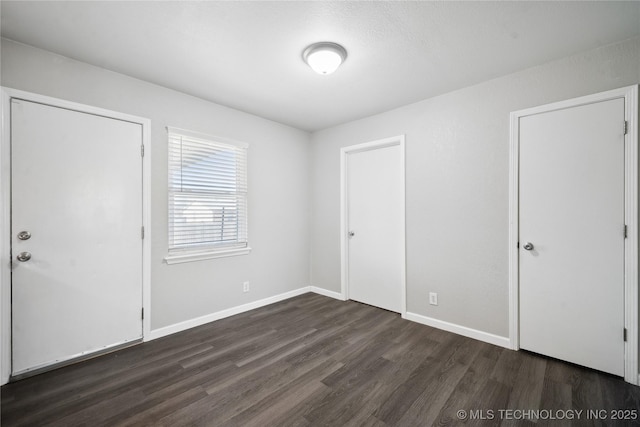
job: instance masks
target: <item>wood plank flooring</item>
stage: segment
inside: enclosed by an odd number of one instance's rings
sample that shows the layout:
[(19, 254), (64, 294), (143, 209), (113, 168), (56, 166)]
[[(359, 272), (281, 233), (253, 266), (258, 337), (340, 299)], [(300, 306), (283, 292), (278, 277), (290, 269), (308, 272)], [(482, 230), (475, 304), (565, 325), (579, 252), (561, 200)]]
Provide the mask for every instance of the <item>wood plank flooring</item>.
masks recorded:
[[(555, 425), (640, 425), (638, 421), (613, 422), (611, 410), (640, 411), (640, 388), (626, 384), (619, 378), (522, 351), (515, 352), (401, 319), (397, 314), (351, 301), (343, 302), (314, 294), (307, 294), (278, 303), (3, 386), (1, 392), (1, 426), (307, 426), (311, 425), (352, 426)], [(535, 412), (500, 412), (507, 410), (537, 410), (542, 419), (534, 420)], [(587, 410), (606, 410), (587, 418)], [(558, 420), (559, 416), (574, 416), (573, 420)], [(464, 409), (466, 417), (457, 416)]]

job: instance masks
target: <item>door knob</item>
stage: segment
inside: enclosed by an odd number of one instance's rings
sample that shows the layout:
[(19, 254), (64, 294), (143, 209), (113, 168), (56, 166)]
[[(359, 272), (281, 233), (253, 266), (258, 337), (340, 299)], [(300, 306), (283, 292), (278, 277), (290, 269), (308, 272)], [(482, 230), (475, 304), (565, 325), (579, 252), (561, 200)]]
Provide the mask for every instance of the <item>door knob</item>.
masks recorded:
[(355, 232), (353, 231), (349, 231), (348, 233), (348, 237), (350, 238), (355, 236)]
[(27, 240), (31, 237), (31, 233), (27, 231), (22, 231), (18, 233), (17, 238), (20, 240)]
[(534, 245), (532, 243), (528, 242), (522, 247), (526, 250), (529, 251), (530, 251), (534, 249)]
[(22, 252), (17, 255), (17, 260), (21, 262), (25, 262), (31, 259), (31, 253), (29, 252)]

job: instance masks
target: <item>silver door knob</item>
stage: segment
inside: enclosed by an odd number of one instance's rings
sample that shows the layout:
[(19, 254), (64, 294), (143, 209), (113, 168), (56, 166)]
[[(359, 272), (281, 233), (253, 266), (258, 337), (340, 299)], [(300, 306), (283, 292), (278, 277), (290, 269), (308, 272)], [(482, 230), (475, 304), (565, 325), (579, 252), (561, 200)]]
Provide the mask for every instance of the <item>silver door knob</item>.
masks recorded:
[(18, 261), (23, 262), (29, 261), (31, 258), (31, 253), (29, 252), (21, 252), (16, 257)]
[(27, 231), (22, 231), (18, 233), (17, 238), (20, 240), (26, 240), (30, 239), (31, 235), (31, 233)]
[(534, 245), (532, 243), (528, 242), (529, 243), (526, 243), (523, 247), (525, 250), (530, 251), (534, 249)]
[(348, 232), (348, 237), (350, 238), (355, 236), (355, 232), (351, 231)]

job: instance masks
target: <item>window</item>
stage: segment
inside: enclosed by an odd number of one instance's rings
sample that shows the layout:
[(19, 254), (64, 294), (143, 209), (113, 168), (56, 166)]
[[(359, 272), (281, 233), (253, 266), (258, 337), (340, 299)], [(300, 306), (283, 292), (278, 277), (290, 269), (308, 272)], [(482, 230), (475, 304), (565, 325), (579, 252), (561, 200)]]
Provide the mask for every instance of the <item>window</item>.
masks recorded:
[(169, 254), (165, 259), (168, 264), (226, 256), (245, 254), (249, 252), (247, 222), (247, 144), (230, 141), (173, 128), (168, 128), (169, 185), (168, 194)]

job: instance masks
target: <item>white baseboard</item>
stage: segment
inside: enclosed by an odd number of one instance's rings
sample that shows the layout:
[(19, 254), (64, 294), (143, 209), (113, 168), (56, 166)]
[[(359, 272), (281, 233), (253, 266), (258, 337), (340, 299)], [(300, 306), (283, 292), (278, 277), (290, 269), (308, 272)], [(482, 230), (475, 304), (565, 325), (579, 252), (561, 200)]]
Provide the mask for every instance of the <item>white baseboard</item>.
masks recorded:
[(144, 337), (144, 341), (149, 341), (205, 324), (261, 307), (278, 302), (310, 292), (344, 301), (346, 299), (340, 293), (313, 286), (307, 286), (298, 289), (256, 301), (227, 309), (164, 327), (158, 329), (152, 330), (148, 336)]
[(339, 293), (340, 292), (331, 291), (326, 289), (313, 286), (309, 287), (310, 292), (313, 292), (317, 294), (329, 297), (343, 301), (347, 300), (346, 299), (343, 294)]
[(227, 309), (178, 323), (150, 331), (149, 336), (145, 337), (145, 341), (149, 341), (208, 323), (258, 308), (310, 292), (312, 288), (308, 286), (291, 291), (263, 299)]
[(510, 348), (510, 341), (508, 337), (504, 337), (485, 332), (459, 325), (436, 319), (414, 313), (407, 312), (403, 317), (408, 320), (423, 324), (457, 334), (506, 348)]

